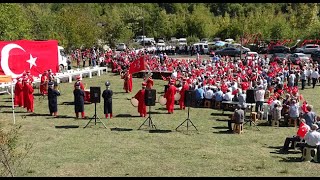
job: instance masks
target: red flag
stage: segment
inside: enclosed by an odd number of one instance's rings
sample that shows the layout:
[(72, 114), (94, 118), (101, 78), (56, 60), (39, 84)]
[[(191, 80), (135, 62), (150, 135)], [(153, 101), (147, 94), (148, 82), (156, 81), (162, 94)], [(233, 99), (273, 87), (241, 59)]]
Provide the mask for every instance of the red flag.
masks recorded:
[(18, 40), (16, 41), (0, 41), (0, 49), (1, 63), (0, 74), (10, 75), (12, 78), (16, 78), (22, 75), (24, 71), (30, 70), (30, 74), (34, 76), (41, 74), (46, 70), (51, 69), (54, 74), (59, 70), (58, 59), (58, 43), (56, 40), (42, 41)]
[(139, 72), (146, 69), (145, 68), (144, 58), (142, 55), (141, 57), (137, 59), (130, 63), (129, 69), (129, 73), (131, 74)]

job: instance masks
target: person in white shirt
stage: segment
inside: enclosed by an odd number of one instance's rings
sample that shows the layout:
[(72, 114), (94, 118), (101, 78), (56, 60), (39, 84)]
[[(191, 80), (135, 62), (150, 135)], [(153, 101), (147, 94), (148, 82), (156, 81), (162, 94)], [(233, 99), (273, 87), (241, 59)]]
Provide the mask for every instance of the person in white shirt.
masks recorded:
[(210, 100), (211, 101), (213, 97), (214, 93), (213, 91), (213, 87), (208, 87), (208, 88), (205, 92), (204, 96), (206, 100)]
[(223, 95), (223, 100), (226, 101), (232, 101), (233, 96), (230, 90), (228, 88), (227, 92)]
[(306, 73), (308, 84), (309, 87), (311, 84), (311, 75), (312, 71), (310, 67), (309, 66), (306, 72)]
[(255, 91), (255, 98), (256, 106), (255, 111), (258, 112), (262, 111), (262, 109), (264, 101), (265, 90), (264, 90), (262, 85), (259, 85), (258, 88), (259, 89)]
[(293, 87), (294, 85), (295, 80), (296, 78), (295, 74), (291, 71), (290, 72), (288, 83), (288, 87)]
[(311, 76), (312, 80), (312, 84), (313, 88), (314, 88), (316, 84), (319, 77), (319, 73), (317, 68), (315, 68), (313, 72), (312, 70)]

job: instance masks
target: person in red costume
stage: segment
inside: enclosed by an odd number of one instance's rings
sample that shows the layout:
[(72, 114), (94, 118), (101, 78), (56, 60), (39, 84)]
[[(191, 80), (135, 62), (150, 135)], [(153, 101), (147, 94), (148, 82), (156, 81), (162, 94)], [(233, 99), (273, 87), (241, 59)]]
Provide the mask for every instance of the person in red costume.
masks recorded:
[(75, 77), (77, 78), (77, 80), (74, 85), (74, 89), (76, 89), (76, 86), (79, 85), (81, 90), (83, 90), (84, 92), (85, 88), (84, 85), (81, 81), (81, 80), (80, 76)]
[(14, 105), (17, 106), (22, 107), (24, 106), (23, 99), (24, 101), (23, 93), (23, 89), (22, 78), (18, 78), (18, 80), (16, 84), (15, 83), (14, 94)]
[(185, 109), (184, 98), (185, 100), (185, 91), (188, 90), (189, 90), (189, 85), (186, 80), (187, 79), (183, 78), (182, 85), (182, 87), (179, 93), (180, 93), (180, 96), (179, 103), (181, 111), (183, 109)]
[(27, 110), (27, 112), (34, 112), (34, 98), (33, 94), (34, 90), (32, 86), (32, 84), (30, 80), (31, 79), (27, 79), (25, 84), (23, 88), (24, 100), (24, 106)]
[(152, 89), (152, 88), (154, 84), (154, 82), (151, 76), (147, 79), (146, 84), (146, 89)]
[(126, 69), (124, 73), (121, 77), (123, 80), (124, 78), (124, 84), (123, 88), (126, 92), (127, 93), (132, 92), (132, 76)]
[(26, 77), (30, 80), (30, 83), (33, 83), (34, 80), (32, 75), (31, 74), (29, 69), (26, 73)]
[(168, 114), (173, 114), (174, 109), (174, 105), (175, 99), (174, 101), (174, 96), (176, 93), (177, 89), (175, 85), (173, 84), (176, 83), (172, 80), (170, 80), (170, 84), (164, 96), (167, 100), (166, 105), (166, 109), (168, 110)]
[(49, 80), (47, 75), (47, 71), (44, 71), (44, 72), (41, 77), (40, 88), (40, 92), (42, 95), (46, 95), (48, 94), (47, 90), (48, 92), (48, 84)]
[(144, 81), (142, 84), (142, 89), (138, 91), (134, 97), (135, 98), (138, 100), (138, 112), (139, 112), (141, 117), (145, 117), (146, 116), (146, 112), (145, 97), (145, 93), (146, 85), (147, 85)]

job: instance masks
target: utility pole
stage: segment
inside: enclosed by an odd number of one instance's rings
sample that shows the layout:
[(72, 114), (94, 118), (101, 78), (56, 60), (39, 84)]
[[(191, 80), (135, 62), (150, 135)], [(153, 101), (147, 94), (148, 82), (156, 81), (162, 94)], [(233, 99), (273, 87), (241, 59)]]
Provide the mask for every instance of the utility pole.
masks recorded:
[(145, 49), (145, 37), (144, 39), (145, 35), (145, 31), (144, 18), (144, 12), (142, 8), (142, 14), (143, 18), (142, 16), (143, 20), (143, 46)]

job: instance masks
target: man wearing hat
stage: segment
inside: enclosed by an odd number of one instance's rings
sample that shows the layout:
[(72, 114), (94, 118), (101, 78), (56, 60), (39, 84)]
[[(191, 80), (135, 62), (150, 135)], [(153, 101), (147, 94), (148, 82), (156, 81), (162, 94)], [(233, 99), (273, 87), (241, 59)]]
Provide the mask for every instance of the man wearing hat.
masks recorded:
[(74, 88), (76, 88), (76, 85), (79, 84), (80, 89), (84, 91), (85, 89), (84, 85), (81, 81), (81, 80), (80, 76), (77, 76), (76, 78), (77, 80), (74, 85)]
[(85, 118), (84, 105), (84, 98), (85, 94), (83, 90), (81, 90), (80, 86), (80, 82), (79, 82), (75, 84), (75, 88), (73, 92), (74, 96), (74, 100), (75, 110), (76, 118), (79, 118), (79, 112), (81, 112), (81, 117), (84, 118)]
[(263, 89), (263, 85), (259, 85), (258, 88), (259, 89), (255, 91), (255, 97), (254, 95), (256, 104), (255, 112), (259, 112), (262, 111), (263, 104), (264, 102), (265, 90)]
[(32, 86), (32, 84), (30, 80), (31, 79), (27, 79), (23, 87), (24, 104), (24, 106), (27, 110), (27, 112), (34, 112), (34, 98), (33, 94), (34, 90)]
[(55, 88), (54, 88), (55, 86), (53, 82), (49, 82), (48, 85), (48, 101), (49, 111), (51, 116), (57, 117), (57, 110), (58, 112), (57, 103), (57, 96), (60, 96), (60, 92)]
[(183, 78), (182, 85), (182, 87), (179, 93), (180, 93), (180, 96), (179, 103), (181, 111), (183, 109), (185, 109), (184, 98), (185, 100), (185, 91), (189, 90), (189, 84), (187, 83), (187, 79), (185, 78)]
[(174, 97), (176, 93), (177, 89), (175, 85), (174, 86), (175, 82), (174, 80), (170, 80), (170, 83), (168, 88), (164, 96), (167, 100), (166, 105), (166, 109), (168, 110), (168, 114), (173, 114), (174, 108), (174, 104), (175, 102)]
[(138, 112), (139, 112), (141, 117), (145, 117), (146, 116), (146, 112), (145, 97), (145, 93), (146, 85), (147, 85), (144, 81), (142, 84), (142, 89), (138, 91), (136, 95), (133, 97), (136, 98), (138, 101)]
[(123, 88), (126, 92), (127, 93), (131, 92), (132, 90), (132, 75), (128, 72), (130, 71), (125, 70), (125, 73), (121, 75), (121, 78), (124, 79), (124, 83)]
[(151, 72), (151, 77), (150, 75), (146, 81), (146, 88), (148, 89), (152, 89), (152, 88), (154, 84), (154, 82), (152, 78), (152, 74)]
[(17, 106), (22, 107), (24, 106), (23, 99), (24, 101), (23, 93), (23, 89), (22, 78), (18, 78), (18, 80), (16, 84), (15, 83), (14, 94), (14, 105)]
[(110, 114), (110, 120), (112, 117), (112, 98), (113, 92), (110, 88), (110, 82), (108, 81), (107, 80), (105, 84), (106, 86), (106, 90), (103, 91), (102, 96), (104, 99), (104, 110), (105, 118), (108, 118), (108, 114)]

